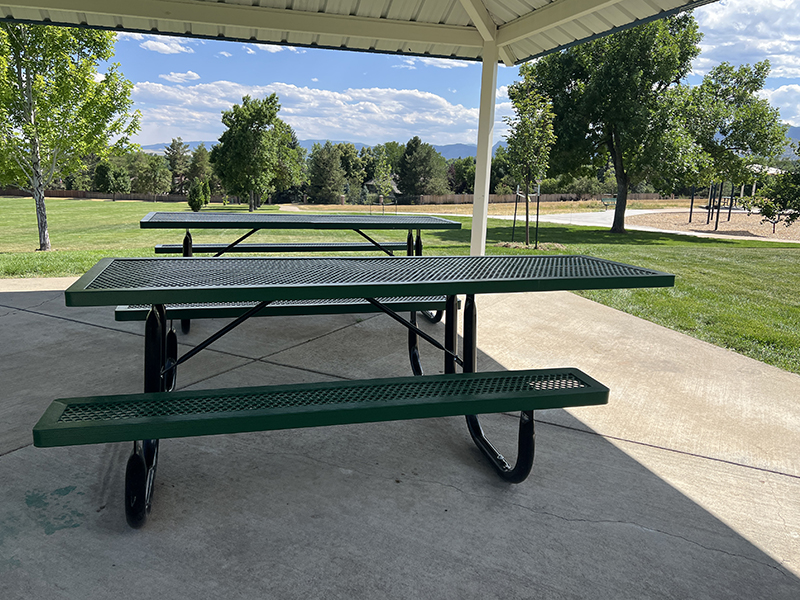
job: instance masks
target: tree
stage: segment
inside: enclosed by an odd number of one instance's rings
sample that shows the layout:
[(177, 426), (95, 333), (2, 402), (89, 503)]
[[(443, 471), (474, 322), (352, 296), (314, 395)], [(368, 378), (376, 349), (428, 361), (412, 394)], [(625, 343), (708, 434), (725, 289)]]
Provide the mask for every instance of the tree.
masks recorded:
[(523, 77), (520, 93), (536, 92), (551, 99), (555, 115), (554, 131), (557, 138), (551, 156), (552, 174), (558, 169), (579, 175), (589, 165), (599, 166), (606, 163), (609, 155), (615, 171), (617, 186), (617, 201), (612, 232), (624, 232), (624, 217), (629, 187), (643, 179), (657, 158), (657, 153), (645, 151), (648, 145), (657, 144), (659, 139), (669, 132), (659, 129), (665, 124), (656, 119), (659, 98), (688, 74), (692, 61), (699, 53), (700, 34), (694, 17), (686, 13), (645, 24), (582, 44), (522, 66), (520, 72)]
[(102, 77), (98, 72), (98, 63), (112, 59), (116, 34), (97, 30), (7, 23), (0, 23), (0, 170), (7, 184), (17, 186), (31, 193), (35, 203), (39, 234), (39, 250), (45, 251), (51, 248), (47, 220), (44, 191), (57, 178), (62, 178), (82, 169), (82, 158), (93, 153), (102, 157), (123, 152), (129, 147), (129, 137), (139, 130), (139, 112), (130, 113), (132, 84), (122, 76), (116, 63), (110, 65)]
[(209, 181), (212, 175), (213, 171), (209, 158), (209, 152), (202, 141), (194, 150), (191, 155), (191, 159), (187, 171), (187, 176), (189, 180), (198, 179), (202, 181)]
[(280, 108), (277, 95), (273, 93), (262, 100), (244, 96), (241, 105), (234, 105), (231, 109), (222, 113), (222, 122), (227, 128), (211, 151), (210, 160), (217, 175), (228, 192), (243, 197), (249, 197), (249, 210), (252, 212), (265, 194), (269, 191), (274, 175), (273, 171), (276, 158), (275, 138), (270, 134)]
[(685, 94), (679, 106), (687, 127), (712, 163), (714, 173), (718, 178), (741, 182), (752, 175), (746, 171), (749, 156), (773, 157), (783, 152), (787, 145), (786, 132), (789, 126), (782, 123), (778, 109), (772, 107), (767, 100), (757, 95), (762, 89), (770, 70), (769, 61), (761, 61), (754, 66), (744, 65), (737, 69), (725, 62), (714, 68), (704, 77), (702, 83)]
[(160, 156), (151, 154), (149, 155), (144, 155), (143, 159), (136, 163), (137, 170), (135, 180), (134, 190), (138, 193), (155, 195), (168, 193), (170, 191), (172, 178), (166, 160)]
[(358, 189), (362, 186), (366, 175), (363, 162), (352, 143), (340, 143), (336, 145), (340, 154), (340, 160), (347, 180), (351, 187)]
[(346, 180), (344, 170), (341, 165), (340, 150), (329, 141), (326, 141), (325, 145), (314, 144), (309, 159), (309, 198), (312, 202), (321, 203), (337, 203), (344, 190)]
[(375, 151), (375, 160), (374, 175), (372, 180), (378, 194), (388, 198), (393, 191), (392, 183), (393, 179), (390, 165), (387, 157), (384, 148), (380, 147)]
[(456, 194), (472, 194), (474, 189), (475, 167), (476, 163), (474, 157), (463, 158), (451, 159), (448, 163), (447, 171), (448, 183), (449, 188)]
[(127, 170), (122, 166), (114, 165), (106, 160), (97, 165), (94, 172), (93, 185), (96, 190), (101, 192), (114, 194), (131, 192), (131, 181)]
[(196, 212), (200, 211), (203, 206), (208, 204), (210, 194), (207, 189), (208, 183), (195, 178), (190, 183), (188, 191), (188, 204), (192, 211)]
[(450, 193), (447, 183), (446, 160), (429, 144), (423, 143), (418, 136), (414, 136), (405, 146), (405, 150), (397, 171), (399, 189), (404, 196), (415, 197), (425, 194), (436, 195)]
[[(529, 201), (530, 183), (535, 179), (541, 179), (547, 168), (550, 150), (555, 140), (553, 129), (554, 116), (550, 102), (536, 92), (520, 93), (518, 88), (511, 86), (508, 91), (514, 108), (515, 116), (503, 118), (509, 126), (509, 131), (506, 136), (510, 169), (517, 180), (525, 185), (525, 244), (530, 245), (529, 224)], [(539, 207), (537, 198), (537, 215), (535, 248), (538, 248), (538, 219)]]
[(759, 189), (755, 196), (751, 201), (751, 205), (758, 208), (763, 221), (768, 221), (774, 224), (782, 219), (788, 227), (800, 217), (800, 166), (795, 164), (792, 169), (770, 177), (766, 185)]
[(172, 174), (172, 192), (180, 194), (184, 194), (184, 189), (188, 180), (188, 172), (190, 164), (189, 149), (189, 145), (183, 142), (181, 137), (172, 139), (170, 144), (165, 149), (165, 156)]
[(294, 131), (289, 125), (277, 117), (271, 134), (274, 138), (273, 143), (276, 149), (276, 158), (274, 168), (274, 185), (276, 196), (291, 201), (301, 196), (301, 189), (304, 185), (306, 180), (306, 164), (305, 149), (301, 147)]

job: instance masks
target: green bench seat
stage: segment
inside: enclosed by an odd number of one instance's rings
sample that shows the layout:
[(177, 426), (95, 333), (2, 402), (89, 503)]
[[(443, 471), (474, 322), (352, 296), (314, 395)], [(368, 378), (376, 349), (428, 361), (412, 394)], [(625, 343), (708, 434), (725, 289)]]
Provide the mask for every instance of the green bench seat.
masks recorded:
[(469, 373), (336, 382), (294, 384), (277, 386), (118, 395), (60, 399), (53, 402), (33, 429), (34, 446), (48, 447), (222, 434), (462, 415), (469, 415), (605, 404), (608, 400), (609, 389), (576, 369), (546, 369), (504, 372)]
[[(380, 251), (384, 249), (393, 251), (407, 250), (407, 242), (381, 242), (380, 247), (368, 242), (325, 242), (321, 243), (246, 243), (238, 244), (232, 247), (224, 243), (210, 243), (192, 244), (192, 254), (217, 253), (221, 252), (230, 253), (278, 253), (301, 252), (347, 252)], [(155, 254), (183, 254), (183, 244), (160, 244), (155, 246)]]

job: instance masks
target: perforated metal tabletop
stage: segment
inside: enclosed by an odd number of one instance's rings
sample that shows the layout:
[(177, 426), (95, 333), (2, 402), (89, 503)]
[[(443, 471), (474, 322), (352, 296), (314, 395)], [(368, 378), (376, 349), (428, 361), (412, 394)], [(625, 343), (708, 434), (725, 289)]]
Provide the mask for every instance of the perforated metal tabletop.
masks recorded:
[(355, 215), (240, 213), (235, 214), (205, 211), (207, 212), (150, 212), (140, 222), (140, 228), (189, 229), (316, 229), (339, 230), (343, 229), (386, 230), (451, 229), (461, 229), (461, 223), (437, 217), (408, 215)]
[(470, 294), (565, 290), (657, 287), (674, 286), (674, 275), (653, 270), (586, 256), (469, 256), (421, 257), (337, 257), (157, 258), (105, 258), (65, 291), (67, 306), (94, 306), (128, 304), (160, 304), (340, 298)]

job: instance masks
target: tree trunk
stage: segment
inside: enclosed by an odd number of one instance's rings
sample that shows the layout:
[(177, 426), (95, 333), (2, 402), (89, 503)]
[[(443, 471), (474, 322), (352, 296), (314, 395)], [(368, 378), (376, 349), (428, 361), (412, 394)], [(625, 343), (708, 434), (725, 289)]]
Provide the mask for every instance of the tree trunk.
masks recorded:
[(610, 137), (609, 148), (615, 168), (615, 175), (617, 186), (617, 193), (614, 217), (612, 226), (610, 231), (613, 233), (625, 233), (625, 216), (629, 179), (628, 175), (624, 168), (624, 164), (621, 147), (619, 143), (618, 134), (613, 131)]
[(39, 140), (36, 125), (36, 118), (33, 100), (31, 80), (29, 76), (26, 80), (26, 116), (32, 131), (30, 142), (31, 156), (31, 164), (30, 181), (33, 198), (35, 203), (39, 236), (39, 251), (49, 251), (51, 247), (48, 228), (44, 194), (44, 179), (41, 162)]
[(253, 190), (252, 189), (249, 193), (249, 212), (254, 212), (255, 208), (255, 194)]

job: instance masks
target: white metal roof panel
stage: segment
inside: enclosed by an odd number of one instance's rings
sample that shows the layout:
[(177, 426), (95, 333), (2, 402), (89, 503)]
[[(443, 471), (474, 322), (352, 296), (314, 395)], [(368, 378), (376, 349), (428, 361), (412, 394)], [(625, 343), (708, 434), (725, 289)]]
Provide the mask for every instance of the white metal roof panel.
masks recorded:
[[(631, 25), (663, 17), (670, 13), (709, 3), (713, 0), (212, 0), (12, 0), (0, 5), (0, 18), (10, 21), (56, 24), (253, 42), (443, 57), (472, 60), (481, 58), (485, 40), (494, 38), (507, 62), (519, 63)], [(477, 15), (478, 24), (473, 23), (470, 14)]]

